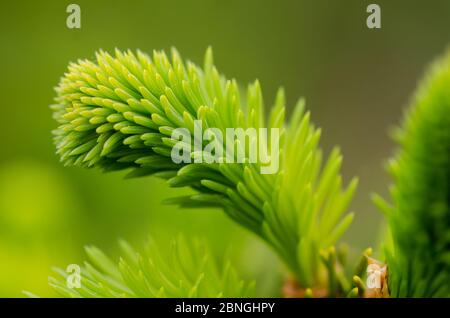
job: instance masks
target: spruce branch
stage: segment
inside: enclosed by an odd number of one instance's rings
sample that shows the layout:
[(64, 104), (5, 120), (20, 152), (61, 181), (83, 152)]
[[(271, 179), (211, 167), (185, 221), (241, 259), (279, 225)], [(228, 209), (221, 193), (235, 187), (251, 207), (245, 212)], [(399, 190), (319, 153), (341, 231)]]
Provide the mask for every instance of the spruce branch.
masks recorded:
[(79, 288), (67, 285), (68, 273), (62, 269), (54, 269), (59, 278), (50, 277), (49, 282), (52, 288), (63, 297), (76, 298), (128, 298), (132, 297), (147, 298), (170, 298), (249, 297), (254, 297), (255, 283), (242, 280), (228, 260), (224, 262), (223, 266), (219, 266), (204, 243), (198, 240), (187, 240), (181, 235), (166, 248), (159, 248), (157, 243), (150, 238), (142, 253), (137, 252), (125, 241), (118, 242), (123, 255), (118, 262), (113, 261), (98, 248), (90, 246), (85, 248), (89, 260), (81, 271), (81, 278)]
[(386, 202), (378, 196), (375, 196), (375, 202), (386, 215), (389, 225), (390, 238), (386, 250), (386, 255), (389, 272), (388, 284), (391, 296), (396, 297), (450, 297), (450, 292), (450, 50), (443, 57), (433, 64), (422, 82), (410, 107), (405, 113), (402, 127), (396, 130), (395, 138), (399, 146), (398, 152), (389, 163), (389, 170), (395, 183), (390, 189), (392, 204)]
[[(196, 190), (195, 194), (168, 200), (182, 207), (221, 207), (230, 218), (259, 236), (271, 246), (283, 260), (302, 288), (326, 286), (325, 267), (320, 260), (320, 251), (333, 245), (352, 222), (353, 214), (345, 214), (357, 184), (356, 178), (345, 188), (340, 173), (342, 156), (336, 147), (324, 162), (319, 147), (320, 130), (310, 122), (310, 115), (305, 109), (303, 100), (298, 101), (289, 122), (285, 124), (285, 97), (282, 88), (278, 92), (274, 105), (268, 115), (265, 114), (261, 89), (258, 81), (248, 86), (243, 99), (236, 80), (228, 80), (218, 72), (213, 63), (212, 51), (208, 48), (203, 69), (190, 62), (184, 63), (176, 50), (172, 48), (171, 59), (163, 52), (154, 51), (152, 58), (139, 51), (135, 53), (116, 50), (115, 57), (103, 51), (97, 52), (95, 61), (85, 60), (71, 63), (57, 88), (56, 104), (52, 106), (54, 117), (60, 126), (54, 132), (57, 152), (64, 164), (87, 167), (100, 167), (107, 171), (131, 168), (130, 177), (153, 175), (164, 178), (171, 187), (190, 187)], [(172, 138), (173, 129), (184, 128), (194, 135), (195, 120), (200, 120), (204, 128), (218, 128), (225, 136), (227, 128), (281, 128), (280, 155), (280, 170), (275, 174), (260, 174), (264, 162), (175, 164), (170, 158), (172, 147), (179, 141)], [(249, 146), (243, 150), (248, 158)], [(194, 158), (200, 154), (193, 152), (189, 155)], [(270, 136), (257, 136), (264, 139), (270, 140)], [(244, 147), (236, 141), (235, 148)]]

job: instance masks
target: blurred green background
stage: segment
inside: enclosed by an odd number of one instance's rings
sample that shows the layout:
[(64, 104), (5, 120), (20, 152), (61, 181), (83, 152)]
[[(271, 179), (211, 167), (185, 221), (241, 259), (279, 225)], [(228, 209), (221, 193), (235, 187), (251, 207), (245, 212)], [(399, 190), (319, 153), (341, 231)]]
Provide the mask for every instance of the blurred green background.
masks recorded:
[[(289, 104), (293, 105), (298, 97), (304, 96), (315, 123), (323, 128), (322, 146), (327, 150), (337, 143), (344, 153), (343, 177), (360, 176), (360, 185), (351, 209), (357, 212), (355, 221), (344, 238), (355, 253), (365, 247), (377, 244), (382, 218), (368, 198), (373, 191), (386, 195), (389, 179), (383, 168), (383, 162), (394, 150), (388, 134), (389, 128), (398, 122), (418, 79), (429, 62), (443, 51), (450, 41), (450, 0), (418, 1), (364, 1), (359, 0), (261, 1), (252, 0), (204, 1), (80, 1), (17, 1), (2, 2), (0, 13), (1, 108), (0, 147), (0, 297), (20, 297), (25, 289), (45, 297), (54, 295), (46, 283), (52, 266), (66, 267), (70, 263), (81, 263), (84, 257), (83, 246), (92, 243), (114, 255), (118, 236), (138, 245), (150, 234), (163, 241), (181, 231), (187, 234), (206, 238), (219, 256), (231, 246), (234, 260), (245, 275), (257, 278), (259, 295), (272, 295), (278, 288), (281, 270), (277, 260), (261, 242), (233, 224), (219, 211), (190, 211), (162, 205), (160, 200), (176, 194), (161, 181), (151, 178), (123, 180), (124, 173), (103, 174), (98, 171), (63, 167), (54, 153), (51, 132), (55, 125), (48, 107), (54, 96), (54, 88), (69, 62), (81, 58), (92, 58), (96, 49), (140, 49), (148, 52), (175, 46), (185, 58), (201, 63), (205, 49), (211, 44), (219, 70), (244, 85), (258, 77), (262, 85), (266, 105), (270, 105), (278, 86), (285, 86)], [(379, 31), (366, 28), (366, 6), (373, 2), (381, 5), (382, 27)], [(81, 6), (81, 29), (68, 29), (66, 8), (72, 2)]]

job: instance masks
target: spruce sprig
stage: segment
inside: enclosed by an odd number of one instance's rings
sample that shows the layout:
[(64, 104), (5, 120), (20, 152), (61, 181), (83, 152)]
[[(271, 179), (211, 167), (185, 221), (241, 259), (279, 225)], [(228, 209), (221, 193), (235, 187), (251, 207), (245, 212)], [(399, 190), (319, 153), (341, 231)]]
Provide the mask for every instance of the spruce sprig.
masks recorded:
[(76, 298), (155, 298), (168, 297), (172, 298), (239, 297), (254, 297), (255, 291), (255, 282), (241, 279), (228, 260), (223, 265), (219, 266), (207, 247), (201, 240), (187, 240), (184, 236), (180, 236), (163, 249), (154, 239), (149, 239), (142, 252), (137, 252), (127, 242), (120, 240), (119, 244), (122, 256), (118, 262), (114, 261), (99, 249), (92, 246), (86, 247), (86, 252), (89, 260), (81, 270), (80, 286), (73, 286), (68, 284), (69, 274), (62, 269), (55, 269), (58, 278), (50, 277), (49, 282), (52, 288), (63, 297)]
[(390, 189), (392, 204), (387, 203), (376, 195), (375, 200), (388, 219), (390, 237), (387, 244), (386, 253), (389, 275), (388, 283), (391, 296), (396, 297), (450, 297), (450, 50), (444, 56), (432, 65), (419, 87), (410, 107), (406, 112), (401, 127), (396, 130), (395, 137), (400, 149), (388, 165), (395, 184)]
[[(116, 51), (114, 57), (103, 51), (97, 52), (95, 61), (83, 60), (71, 64), (57, 88), (56, 104), (52, 106), (54, 117), (60, 126), (54, 132), (57, 152), (64, 164), (87, 167), (100, 167), (108, 171), (131, 168), (130, 177), (153, 175), (165, 178), (172, 187), (190, 187), (196, 190), (195, 194), (168, 200), (183, 207), (221, 207), (229, 217), (259, 236), (275, 249), (303, 288), (325, 286), (324, 267), (320, 261), (320, 250), (332, 246), (352, 222), (353, 214), (345, 214), (357, 184), (356, 178), (344, 189), (340, 172), (342, 157), (338, 148), (333, 150), (326, 161), (322, 163), (322, 152), (318, 147), (320, 132), (310, 121), (310, 113), (305, 111), (303, 100), (299, 100), (287, 125), (285, 125), (285, 102), (284, 91), (280, 89), (270, 113), (266, 117), (260, 85), (257, 81), (248, 86), (243, 99), (236, 80), (228, 80), (218, 72), (213, 63), (212, 51), (208, 48), (203, 69), (190, 62), (185, 63), (174, 48), (170, 60), (164, 52), (154, 52), (152, 58), (140, 51), (136, 53)], [(204, 128), (217, 128), (225, 135), (226, 128), (281, 128), (280, 157), (280, 168), (277, 174), (260, 174), (260, 168), (264, 166), (264, 162), (175, 164), (170, 157), (172, 148), (177, 141), (171, 138), (175, 128), (184, 128), (194, 134), (194, 120), (200, 120)], [(244, 147), (247, 159), (249, 149)], [(192, 152), (194, 158), (200, 154)], [(236, 142), (235, 147), (243, 147)]]

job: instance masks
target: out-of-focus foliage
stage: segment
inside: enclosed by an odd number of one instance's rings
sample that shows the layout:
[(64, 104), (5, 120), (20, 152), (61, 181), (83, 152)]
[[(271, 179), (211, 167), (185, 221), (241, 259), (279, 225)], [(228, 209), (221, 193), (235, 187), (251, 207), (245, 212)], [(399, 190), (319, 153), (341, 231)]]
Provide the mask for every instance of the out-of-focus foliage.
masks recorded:
[[(174, 48), (170, 61), (164, 52), (154, 52), (152, 59), (138, 50), (137, 54), (116, 50), (114, 57), (103, 51), (97, 53), (95, 62), (84, 60), (72, 63), (57, 88), (56, 104), (51, 107), (59, 127), (54, 132), (57, 151), (65, 165), (89, 167), (98, 166), (106, 170), (134, 168), (130, 176), (156, 175), (168, 180), (169, 185), (176, 187), (189, 186), (197, 190), (197, 194), (176, 198), (170, 201), (184, 207), (222, 207), (231, 218), (267, 241), (283, 259), (303, 287), (312, 287), (324, 283), (319, 256), (320, 249), (332, 246), (352, 222), (353, 214), (344, 215), (356, 187), (356, 179), (344, 190), (339, 172), (342, 160), (338, 149), (334, 149), (324, 164), (322, 160), (322, 153), (318, 146), (321, 131), (310, 124), (310, 114), (305, 111), (302, 99), (297, 104), (288, 125), (284, 127), (285, 101), (283, 90), (279, 90), (275, 103), (269, 114), (265, 114), (260, 84), (256, 82), (248, 87), (245, 100), (241, 100), (238, 84), (235, 80), (228, 80), (219, 73), (213, 64), (212, 52), (208, 49), (203, 69), (190, 62), (185, 64)], [(240, 145), (236, 139), (231, 155), (238, 162), (239, 148), (244, 152), (246, 160), (242, 163), (229, 163), (225, 158), (230, 155), (230, 147), (221, 143), (227, 128), (277, 128), (282, 138), (279, 144), (272, 145), (268, 153), (271, 161), (280, 161), (280, 169), (273, 174), (260, 174), (266, 165), (259, 155), (256, 163), (249, 163), (251, 144), (273, 144), (272, 133), (250, 135), (247, 146)], [(221, 148), (219, 162), (209, 163), (175, 164), (171, 158), (172, 147), (180, 141), (171, 135), (175, 128), (183, 128), (189, 135), (187, 151), (192, 159), (205, 155), (195, 148), (195, 120), (201, 121), (202, 127), (218, 129), (220, 134), (214, 131), (214, 138)]]
[(410, 108), (405, 114), (402, 127), (397, 130), (395, 135), (400, 148), (394, 159), (389, 162), (389, 168), (395, 183), (391, 189), (392, 205), (388, 204), (377, 196), (376, 201), (387, 216), (390, 235), (386, 253), (389, 270), (389, 288), (392, 297), (450, 297), (450, 50), (445, 55), (431, 66), (419, 88)]
[(29, 160), (22, 160), (3, 165), (0, 171), (0, 284), (0, 297), (20, 296), (25, 287), (46, 296), (50, 294), (47, 289), (42, 278), (50, 274), (49, 268), (57, 264), (63, 264), (69, 259), (77, 256), (78, 245), (77, 220), (76, 214), (80, 210), (65, 182), (52, 167)]
[(113, 297), (178, 297), (182, 298), (191, 297), (250, 297), (254, 296), (255, 283), (242, 280), (228, 261), (224, 260), (219, 265), (209, 252), (205, 244), (197, 240), (187, 240), (180, 235), (169, 247), (163, 247), (150, 239), (142, 254), (137, 252), (127, 243), (120, 240), (122, 255), (118, 263), (112, 260), (97, 248), (88, 246), (86, 250), (89, 260), (81, 271), (80, 286), (69, 285), (75, 283), (62, 268), (56, 270), (60, 275), (60, 279), (50, 278), (50, 285), (60, 294), (65, 297), (82, 297), (86, 298)]

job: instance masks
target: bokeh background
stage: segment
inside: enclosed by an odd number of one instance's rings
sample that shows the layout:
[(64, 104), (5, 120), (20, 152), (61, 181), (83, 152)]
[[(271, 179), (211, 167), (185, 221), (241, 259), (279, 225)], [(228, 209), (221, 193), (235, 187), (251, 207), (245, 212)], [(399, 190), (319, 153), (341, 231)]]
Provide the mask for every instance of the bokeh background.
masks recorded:
[[(360, 186), (351, 208), (357, 212), (355, 221), (344, 238), (355, 254), (366, 246), (377, 246), (383, 218), (370, 201), (371, 192), (386, 193), (390, 181), (382, 166), (394, 149), (388, 133), (390, 128), (397, 123), (426, 65), (450, 44), (450, 0), (418, 1), (359, 0), (261, 1), (254, 0), (200, 1), (110, 0), (36, 1), (16, 1), (2, 2), (0, 13), (1, 116), (0, 141), (0, 297), (22, 297), (24, 289), (42, 296), (54, 296), (46, 281), (52, 266), (66, 267), (70, 263), (81, 263), (84, 257), (83, 246), (93, 244), (115, 255), (118, 237), (139, 245), (149, 234), (163, 241), (180, 232), (206, 238), (218, 256), (231, 247), (234, 261), (245, 276), (256, 278), (260, 296), (271, 295), (278, 290), (282, 271), (275, 257), (261, 242), (232, 223), (219, 210), (182, 210), (160, 204), (161, 199), (179, 194), (160, 181), (152, 178), (123, 180), (124, 172), (103, 174), (98, 171), (62, 167), (54, 153), (51, 132), (55, 127), (48, 105), (52, 103), (54, 88), (69, 62), (81, 58), (92, 58), (96, 49), (139, 49), (149, 52), (175, 46), (185, 58), (201, 64), (205, 49), (210, 45), (214, 48), (216, 63), (220, 71), (244, 84), (258, 78), (262, 84), (266, 106), (271, 104), (278, 86), (285, 87), (289, 104), (293, 105), (299, 96), (304, 96), (315, 123), (323, 128), (322, 145), (327, 152), (334, 145), (340, 145), (344, 154), (343, 175), (348, 180), (356, 174), (360, 179)], [(379, 31), (366, 28), (366, 7), (371, 1), (381, 5), (382, 27)], [(68, 29), (66, 8), (72, 2), (81, 6), (81, 29)]]

